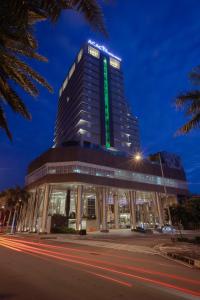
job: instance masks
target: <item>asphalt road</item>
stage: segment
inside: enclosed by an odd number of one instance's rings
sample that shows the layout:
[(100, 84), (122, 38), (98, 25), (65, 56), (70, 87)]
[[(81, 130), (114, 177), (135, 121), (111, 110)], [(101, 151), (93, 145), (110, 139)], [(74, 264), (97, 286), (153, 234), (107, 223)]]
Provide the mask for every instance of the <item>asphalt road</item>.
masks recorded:
[(161, 257), (157, 255), (141, 253), (133, 253), (111, 249), (101, 248), (86, 246), (70, 243), (61, 243), (50, 241), (40, 241), (32, 239), (0, 236), (0, 300), (5, 299), (16, 300), (49, 300), (53, 299), (78, 300), (86, 299), (103, 300), (121, 300), (125, 299), (130, 300), (163, 300), (200, 299), (200, 271), (180, 265), (175, 262)]

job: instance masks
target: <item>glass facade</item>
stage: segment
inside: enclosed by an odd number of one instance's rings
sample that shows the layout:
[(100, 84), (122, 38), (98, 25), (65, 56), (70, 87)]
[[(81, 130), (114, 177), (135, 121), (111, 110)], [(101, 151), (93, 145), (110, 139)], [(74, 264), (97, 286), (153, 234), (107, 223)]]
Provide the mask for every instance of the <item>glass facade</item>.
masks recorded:
[[(105, 206), (106, 210), (106, 214), (104, 214), (102, 203), (102, 193), (100, 197), (99, 188), (94, 185), (88, 185), (83, 186), (80, 209), (81, 223), (81, 228), (90, 231), (98, 230), (100, 228), (104, 218), (106, 219), (104, 225), (109, 229), (120, 228), (124, 229), (131, 228), (132, 224), (131, 207), (131, 199), (127, 190), (113, 188), (107, 189)], [(76, 229), (77, 224), (78, 206), (78, 190), (80, 186), (76, 184), (55, 184), (57, 185), (51, 184), (47, 214), (49, 218), (53, 220), (53, 227), (66, 226), (70, 228)], [(162, 193), (159, 206), (154, 192), (135, 191), (134, 209), (135, 217), (135, 225), (145, 229), (150, 228), (155, 228), (159, 226), (162, 218), (164, 224), (168, 222), (164, 212), (168, 205), (172, 205), (177, 203), (177, 199), (175, 195), (168, 195), (167, 200)], [(44, 203), (44, 193), (45, 189), (40, 190), (39, 197), (37, 197), (35, 214), (29, 225), (25, 224), (25, 230), (27, 230), (40, 231), (41, 227)], [(34, 195), (29, 200), (30, 212), (33, 207)], [(30, 192), (34, 194), (34, 190)]]
[(26, 176), (26, 184), (29, 184), (48, 174), (68, 174), (73, 173), (88, 174), (88, 175), (104, 177), (109, 178), (114, 178), (118, 179), (138, 182), (152, 184), (162, 186), (165, 184), (166, 187), (171, 187), (183, 189), (188, 190), (187, 183), (184, 181), (167, 178), (163, 178), (159, 176), (150, 175), (123, 170), (106, 167), (103, 166), (80, 162), (67, 162), (65, 163), (49, 163), (35, 171)]

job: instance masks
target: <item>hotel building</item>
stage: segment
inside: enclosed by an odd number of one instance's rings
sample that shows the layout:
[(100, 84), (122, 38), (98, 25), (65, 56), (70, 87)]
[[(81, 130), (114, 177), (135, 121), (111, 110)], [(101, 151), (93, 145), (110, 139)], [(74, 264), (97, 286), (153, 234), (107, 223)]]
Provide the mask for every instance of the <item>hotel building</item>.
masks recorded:
[(54, 143), (55, 147), (62, 146), (71, 141), (75, 141), (87, 144), (99, 145), (108, 149), (119, 150), (131, 154), (140, 150), (139, 134), (137, 118), (132, 114), (125, 98), (122, 67), (121, 64), (121, 59), (110, 53), (101, 46), (95, 47), (93, 42), (89, 41), (81, 49), (71, 67), (63, 83), (59, 93), (58, 112), (55, 127), (55, 136)]
[[(108, 231), (112, 228), (129, 228), (133, 229), (138, 226), (148, 228), (158, 227), (170, 222), (169, 206), (177, 203), (179, 198), (187, 196), (188, 190), (184, 170), (176, 156), (160, 153), (160, 159), (159, 163), (145, 159), (137, 162), (134, 158), (135, 154), (140, 151), (140, 144), (137, 118), (132, 114), (125, 97), (123, 80), (122, 63), (121, 59), (102, 46), (90, 40), (80, 49), (60, 89), (53, 147), (30, 163), (26, 179), (26, 187), (31, 195), (28, 204), (23, 207), (20, 214), (18, 225), (18, 231), (45, 232), (51, 232), (63, 227), (73, 228), (77, 230), (85, 229), (89, 231), (101, 230)], [(178, 163), (174, 164), (168, 163), (174, 159)]]

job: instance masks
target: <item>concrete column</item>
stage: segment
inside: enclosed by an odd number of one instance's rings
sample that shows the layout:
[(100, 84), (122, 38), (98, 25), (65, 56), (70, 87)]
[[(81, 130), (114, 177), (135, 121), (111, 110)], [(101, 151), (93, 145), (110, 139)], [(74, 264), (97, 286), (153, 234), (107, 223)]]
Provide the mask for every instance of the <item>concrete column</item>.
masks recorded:
[(158, 211), (158, 215), (159, 221), (160, 226), (163, 226), (164, 225), (162, 211), (161, 201), (159, 193), (156, 192), (155, 194)]
[(36, 224), (39, 207), (40, 197), (40, 188), (38, 188), (37, 190), (36, 188), (36, 192), (35, 194), (33, 208), (31, 220), (31, 225), (30, 230), (33, 231), (31, 232), (36, 231)]
[(98, 188), (96, 188), (96, 194), (95, 207), (96, 221), (96, 225), (98, 230), (100, 229), (101, 219), (101, 210), (100, 212), (101, 204), (100, 206), (101, 197), (100, 199), (101, 195), (100, 192)]
[(35, 204), (37, 196), (37, 189), (31, 194), (33, 195), (29, 198), (26, 210), (26, 215), (24, 225), (26, 231), (28, 227), (29, 232), (30, 231), (32, 231), (34, 214)]
[(26, 203), (24, 209), (24, 214), (22, 222), (22, 231), (25, 231), (26, 222), (26, 218), (28, 213), (28, 203)]
[(107, 199), (108, 194), (108, 190), (107, 188), (103, 188), (102, 193), (102, 226), (101, 231), (104, 232), (108, 232), (107, 219), (107, 209), (108, 209), (106, 201)]
[(81, 186), (78, 186), (77, 190), (77, 194), (76, 209), (76, 230), (79, 231), (82, 229), (82, 207), (83, 203), (82, 203), (83, 201), (82, 200), (83, 186), (79, 185)]
[(150, 202), (148, 202), (150, 201), (146, 202), (144, 206), (145, 218), (145, 223), (149, 224), (147, 225), (150, 226), (151, 226), (150, 222), (151, 224), (150, 211)]
[(46, 228), (47, 220), (48, 209), (49, 203), (49, 195), (50, 187), (47, 183), (45, 186), (43, 201), (43, 208), (42, 213), (41, 226), (39, 231), (41, 232), (39, 233), (45, 233), (47, 232)]
[(27, 228), (30, 232), (32, 230), (31, 226), (32, 224), (32, 220), (34, 207), (34, 203), (36, 195), (36, 191), (32, 193), (31, 192), (31, 196), (28, 201), (27, 205), (27, 209), (24, 225), (25, 228), (23, 229), (27, 230)]
[(139, 207), (139, 222), (143, 224), (144, 222), (143, 208), (143, 204), (139, 204), (138, 209)]
[(158, 210), (157, 206), (155, 193), (152, 193), (152, 209), (154, 222), (155, 226), (158, 220)]
[(22, 204), (21, 210), (20, 210), (18, 219), (17, 230), (18, 231), (20, 232), (23, 231), (24, 224), (26, 213), (27, 207), (27, 203), (23, 203), (25, 204)]
[(115, 229), (118, 229), (119, 227), (119, 200), (118, 195), (117, 193), (113, 195), (114, 203), (114, 215), (115, 225)]
[(131, 225), (131, 230), (134, 230), (136, 227), (136, 191), (129, 191), (130, 207), (130, 215), (131, 219), (130, 217)]
[(169, 225), (172, 225), (172, 221), (170, 209), (171, 203), (169, 196), (168, 198), (167, 196), (165, 202), (166, 200), (166, 207), (168, 214), (168, 221)]
[(71, 190), (69, 189), (68, 188), (66, 192), (65, 205), (65, 211), (66, 217), (67, 221), (66, 219), (66, 225), (68, 229), (69, 226), (69, 215), (70, 211), (71, 199)]

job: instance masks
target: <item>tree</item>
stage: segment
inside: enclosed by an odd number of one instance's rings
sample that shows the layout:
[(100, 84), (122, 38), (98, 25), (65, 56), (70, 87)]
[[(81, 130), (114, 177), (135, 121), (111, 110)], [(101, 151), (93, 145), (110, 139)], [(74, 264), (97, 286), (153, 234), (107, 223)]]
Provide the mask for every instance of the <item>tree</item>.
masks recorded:
[(200, 224), (200, 199), (192, 199), (192, 198), (188, 200), (181, 204), (175, 205), (176, 206), (171, 206), (170, 209), (173, 224), (178, 226), (178, 228), (180, 228), (180, 224), (182, 225), (184, 229), (194, 229), (199, 228)]
[(187, 214), (184, 206), (179, 204), (180, 205), (174, 205), (170, 207), (170, 211), (172, 220), (172, 224), (177, 226), (178, 229), (181, 237), (182, 237), (182, 230), (181, 232), (182, 226), (185, 227), (185, 225), (187, 222)]
[(27, 204), (29, 196), (30, 196), (28, 192), (24, 189), (19, 188), (21, 187), (17, 187), (14, 189), (13, 196), (13, 201), (14, 211), (12, 223), (11, 229), (11, 233), (13, 234), (15, 230), (15, 224), (17, 224), (18, 218), (20, 214), (22, 208), (24, 204)]
[(4, 130), (9, 138), (12, 139), (11, 133), (8, 127), (4, 109), (5, 104), (9, 105), (14, 112), (19, 114), (27, 119), (31, 119), (31, 116), (26, 107), (23, 101), (14, 88), (17, 84), (29, 94), (34, 97), (38, 96), (39, 92), (35, 82), (37, 82), (52, 92), (52, 89), (45, 79), (29, 66), (25, 61), (29, 58), (47, 62), (46, 58), (37, 53), (38, 44), (34, 34), (34, 23), (41, 21), (48, 20), (55, 23), (59, 18), (63, 10), (70, 10), (72, 9), (84, 15), (85, 18), (93, 28), (105, 34), (105, 29), (101, 10), (97, 0), (22, 0), (2, 0), (0, 10), (0, 128)]
[(6, 219), (7, 216), (5, 207), (6, 201), (6, 195), (5, 191), (1, 191), (3, 192), (0, 192), (0, 225), (4, 227), (4, 226)]
[(185, 205), (186, 211), (187, 211), (189, 216), (188, 223), (188, 227), (195, 229), (197, 228), (198, 230), (200, 227), (200, 198), (196, 198), (194, 199), (192, 198), (187, 201)]
[[(180, 108), (185, 110), (185, 115), (191, 119), (183, 125), (178, 131), (177, 133), (180, 134), (185, 134), (189, 133), (192, 129), (200, 127), (200, 90), (193, 90), (179, 95), (176, 100), (176, 104), (177, 108)], [(191, 82), (195, 85), (200, 85), (200, 66), (198, 66), (191, 72), (189, 77), (190, 77)]]
[[(8, 230), (8, 226), (12, 223), (11, 229), (11, 233), (14, 233), (15, 224), (17, 223), (18, 217), (20, 213), (20, 211), (23, 205), (26, 204), (30, 195), (29, 194), (26, 190), (17, 186), (18, 187), (12, 188), (10, 188), (4, 191), (3, 194), (4, 195), (6, 199), (5, 208), (6, 209), (9, 211), (9, 215), (7, 223), (7, 228)], [(12, 222), (11, 222), (11, 218), (12, 218)]]

